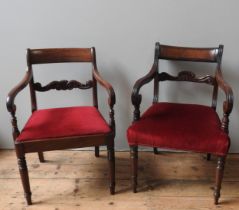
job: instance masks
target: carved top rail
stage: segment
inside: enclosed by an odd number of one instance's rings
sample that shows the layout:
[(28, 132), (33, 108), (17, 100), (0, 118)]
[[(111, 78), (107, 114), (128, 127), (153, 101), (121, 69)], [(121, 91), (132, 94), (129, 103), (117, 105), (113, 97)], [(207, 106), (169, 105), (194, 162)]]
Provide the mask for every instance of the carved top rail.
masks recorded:
[(170, 46), (164, 45), (160, 45), (160, 49), (159, 58), (162, 59), (176, 60), (187, 61), (211, 62), (216, 63), (218, 58), (219, 49), (220, 48), (222, 48), (222, 46), (219, 46), (219, 48), (195, 48), (183, 47)]
[(164, 81), (168, 80), (173, 81), (187, 81), (200, 83), (204, 83), (212, 85), (216, 84), (215, 83), (215, 78), (213, 76), (209, 75), (202, 77), (197, 77), (193, 72), (187, 71), (180, 71), (177, 76), (173, 76), (165, 72), (159, 73), (157, 76), (159, 81)]
[(75, 62), (92, 62), (94, 59), (92, 52), (92, 48), (53, 48), (49, 49), (28, 49), (27, 54), (28, 65), (29, 64), (35, 64), (54, 63)]
[(93, 82), (90, 80), (83, 84), (75, 80), (69, 80), (71, 81), (66, 80), (63, 80), (59, 81), (53, 81), (48, 84), (44, 86), (41, 85), (41, 83), (34, 83), (33, 86), (36, 91), (38, 91), (42, 92), (47, 91), (52, 89), (59, 90), (71, 90), (75, 88), (82, 89), (88, 89), (93, 87)]

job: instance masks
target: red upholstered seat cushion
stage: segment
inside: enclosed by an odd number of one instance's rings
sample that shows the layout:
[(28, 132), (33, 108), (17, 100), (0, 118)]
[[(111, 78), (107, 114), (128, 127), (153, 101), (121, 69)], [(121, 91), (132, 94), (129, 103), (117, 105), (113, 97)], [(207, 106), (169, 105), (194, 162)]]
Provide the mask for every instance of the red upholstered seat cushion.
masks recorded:
[(128, 128), (127, 133), (128, 141), (129, 145), (138, 145), (155, 147), (189, 151), (210, 153), (220, 155), (224, 155), (227, 153), (229, 145), (229, 137), (220, 128), (220, 120), (216, 112), (210, 107), (201, 105), (187, 104), (163, 103), (158, 103), (151, 106), (142, 116), (140, 120), (135, 122)]
[(32, 114), (16, 141), (23, 141), (39, 139), (53, 138), (74, 136), (78, 136), (98, 134), (104, 134), (110, 132), (110, 128), (99, 112), (95, 107), (68, 107), (64, 108), (60, 108), (44, 109), (36, 111)]

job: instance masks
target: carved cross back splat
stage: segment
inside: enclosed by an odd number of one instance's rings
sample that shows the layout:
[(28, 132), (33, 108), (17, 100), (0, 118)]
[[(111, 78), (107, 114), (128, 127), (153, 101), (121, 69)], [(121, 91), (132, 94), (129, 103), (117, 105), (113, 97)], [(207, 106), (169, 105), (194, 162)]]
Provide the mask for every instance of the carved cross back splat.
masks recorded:
[(81, 89), (89, 89), (93, 87), (93, 81), (91, 80), (88, 81), (84, 84), (79, 82), (75, 80), (69, 80), (71, 81), (66, 80), (62, 80), (60, 81), (53, 81), (48, 84), (44, 86), (43, 87), (41, 83), (34, 83), (33, 86), (36, 91), (38, 91), (42, 92), (47, 91), (52, 89), (59, 90), (71, 90), (76, 88)]

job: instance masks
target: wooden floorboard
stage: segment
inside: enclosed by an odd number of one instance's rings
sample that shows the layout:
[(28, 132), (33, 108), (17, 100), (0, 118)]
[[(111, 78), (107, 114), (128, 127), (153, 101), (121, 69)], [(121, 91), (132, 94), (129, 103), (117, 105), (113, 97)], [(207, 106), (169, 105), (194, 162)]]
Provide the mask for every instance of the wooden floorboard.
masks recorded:
[(10, 150), (0, 150), (0, 209), (31, 209), (42, 210), (49, 209), (53, 210), (74, 209), (79, 209), (86, 210), (91, 209), (114, 210), (118, 209), (141, 210), (174, 210), (209, 210), (213, 209), (230, 210), (239, 210), (239, 155), (233, 154), (229, 155), (225, 169), (225, 176), (222, 187), (221, 196), (221, 204), (216, 207), (213, 203), (213, 190), (216, 162), (215, 156), (211, 161), (206, 161), (201, 154), (181, 153), (162, 153), (155, 155), (150, 152), (139, 152), (139, 192), (135, 194), (131, 192), (129, 156), (129, 152), (116, 152), (116, 195), (110, 196), (108, 188), (108, 168), (106, 152), (101, 152), (100, 158), (94, 158), (94, 151), (63, 151), (45, 152), (46, 163), (40, 163), (36, 154), (27, 154), (26, 159), (28, 164), (33, 204), (31, 207), (26, 205), (20, 180), (14, 151)]

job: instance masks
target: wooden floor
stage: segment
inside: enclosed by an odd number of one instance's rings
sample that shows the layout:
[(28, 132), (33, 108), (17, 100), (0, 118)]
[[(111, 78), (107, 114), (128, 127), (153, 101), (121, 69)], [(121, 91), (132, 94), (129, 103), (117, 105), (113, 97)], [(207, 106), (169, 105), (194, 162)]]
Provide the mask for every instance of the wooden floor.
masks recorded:
[(28, 164), (32, 194), (33, 206), (27, 206), (24, 199), (23, 192), (20, 180), (14, 151), (10, 150), (0, 150), (0, 209), (12, 209), (17, 210), (21, 209), (52, 210), (64, 210), (79, 209), (86, 210), (90, 209), (111, 210), (121, 209), (138, 210), (197, 210), (207, 210), (211, 209), (230, 210), (239, 210), (239, 155), (230, 155), (227, 160), (224, 179), (221, 194), (221, 204), (216, 207), (213, 203), (213, 193), (214, 175), (216, 164), (216, 160), (214, 156), (211, 162), (206, 161), (201, 154), (179, 153), (162, 153), (158, 155), (148, 152), (139, 152), (139, 192), (135, 194), (131, 192), (130, 179), (129, 152), (116, 152), (116, 195), (110, 196), (108, 188), (108, 167), (107, 163), (106, 152), (101, 152), (100, 158), (95, 158), (93, 152), (89, 151), (57, 151), (45, 153), (46, 163), (39, 163), (37, 154), (28, 154), (26, 157)]

